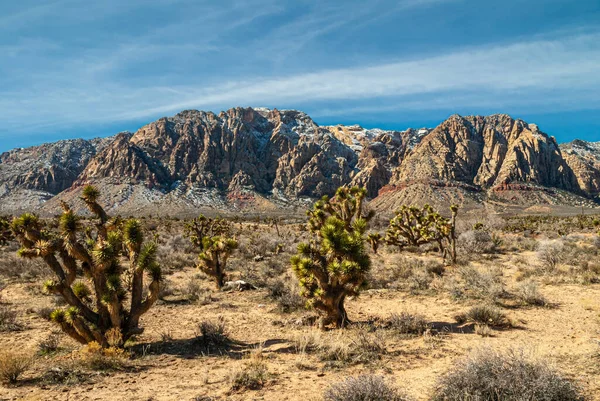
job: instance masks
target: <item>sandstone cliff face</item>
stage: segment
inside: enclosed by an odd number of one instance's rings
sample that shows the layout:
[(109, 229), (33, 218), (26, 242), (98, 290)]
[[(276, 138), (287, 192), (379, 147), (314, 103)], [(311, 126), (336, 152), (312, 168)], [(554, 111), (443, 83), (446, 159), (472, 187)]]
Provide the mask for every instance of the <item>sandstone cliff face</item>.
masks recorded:
[(600, 142), (590, 142), (579, 140), (560, 145), (560, 148), (567, 164), (573, 172), (577, 180), (577, 182), (581, 190), (593, 196), (600, 196)]
[(465, 183), (483, 189), (501, 189), (509, 185), (521, 183), (560, 188), (570, 191), (580, 191), (574, 174), (564, 159), (555, 139), (538, 130), (535, 125), (530, 125), (521, 120), (515, 120), (506, 115), (479, 116), (465, 117), (454, 115), (444, 122), (423, 139), (419, 146), (405, 159), (395, 173), (391, 183), (398, 186), (415, 181), (439, 181)]

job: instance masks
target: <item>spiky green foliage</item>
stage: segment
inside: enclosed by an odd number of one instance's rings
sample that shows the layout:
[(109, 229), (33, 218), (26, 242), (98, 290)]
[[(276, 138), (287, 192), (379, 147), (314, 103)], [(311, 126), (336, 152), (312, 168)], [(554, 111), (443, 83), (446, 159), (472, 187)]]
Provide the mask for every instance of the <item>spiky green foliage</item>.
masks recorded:
[(291, 260), (292, 266), (301, 286), (301, 294), (307, 298), (309, 306), (315, 308), (322, 316), (320, 324), (322, 328), (332, 323), (335, 327), (344, 327), (349, 321), (343, 303), (348, 296), (356, 296), (366, 284), (366, 276), (370, 269), (370, 258), (365, 249), (365, 233), (373, 213), (364, 213), (363, 202), (367, 190), (357, 187), (340, 187), (333, 198), (325, 197), (315, 203), (312, 209), (308, 211), (308, 228), (311, 234), (310, 242), (302, 243), (298, 246), (298, 252)]
[(226, 275), (227, 260), (231, 254), (238, 246), (237, 240), (223, 236), (204, 236), (202, 244), (202, 251), (199, 256), (198, 268), (206, 274), (214, 278), (217, 289), (221, 289), (225, 283)]
[[(57, 309), (49, 317), (61, 327), (64, 332), (83, 344), (96, 342), (105, 347), (111, 345), (106, 335), (113, 336), (117, 331), (122, 344), (133, 335), (144, 331), (139, 326), (139, 319), (157, 301), (161, 279), (161, 271), (156, 259), (156, 243), (144, 243), (144, 233), (138, 220), (109, 219), (102, 207), (96, 202), (100, 194), (96, 188), (89, 186), (84, 189), (82, 198), (95, 218), (95, 229), (83, 226), (81, 218), (74, 213), (66, 203), (62, 203), (63, 212), (58, 221), (57, 229), (52, 230), (35, 215), (27, 213), (13, 220), (11, 228), (22, 247), (17, 253), (23, 257), (40, 257), (54, 273), (55, 277), (44, 284), (45, 291), (61, 296), (70, 307), (66, 309)], [(147, 292), (144, 296), (144, 281), (147, 276), (150, 281)], [(122, 266), (123, 256), (129, 260), (129, 266)]]
[(452, 217), (449, 220), (433, 209), (430, 205), (426, 204), (421, 208), (414, 206), (409, 206), (403, 205), (395, 213), (395, 217), (391, 219), (386, 234), (385, 240), (387, 244), (397, 246), (401, 248), (408, 246), (420, 246), (425, 244), (434, 242), (438, 243), (441, 252), (445, 258), (449, 256), (454, 262), (456, 257), (455, 246), (456, 235), (455, 234), (455, 222), (458, 208), (455, 204), (451, 206)]
[(231, 237), (231, 223), (228, 221), (219, 217), (215, 218), (209, 218), (200, 213), (199, 217), (184, 223), (184, 234), (196, 247), (201, 248), (203, 247), (203, 241), (204, 237), (212, 237), (216, 236)]
[(9, 219), (8, 217), (0, 216), (0, 246), (4, 246), (7, 245), (9, 241), (13, 239), (12, 230), (11, 232)]
[(379, 246), (381, 242), (383, 237), (380, 233), (369, 233), (367, 236), (367, 240), (368, 240), (371, 246), (371, 248), (374, 254), (377, 254)]

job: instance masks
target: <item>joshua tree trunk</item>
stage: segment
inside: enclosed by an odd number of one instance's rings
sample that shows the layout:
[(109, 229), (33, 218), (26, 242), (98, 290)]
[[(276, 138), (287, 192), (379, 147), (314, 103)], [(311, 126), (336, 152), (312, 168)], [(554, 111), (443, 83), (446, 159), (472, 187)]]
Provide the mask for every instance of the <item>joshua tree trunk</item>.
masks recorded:
[(343, 292), (338, 294), (325, 298), (317, 307), (324, 312), (319, 324), (320, 329), (324, 330), (326, 326), (332, 324), (337, 328), (342, 328), (351, 323), (347, 316), (344, 304), (346, 296)]

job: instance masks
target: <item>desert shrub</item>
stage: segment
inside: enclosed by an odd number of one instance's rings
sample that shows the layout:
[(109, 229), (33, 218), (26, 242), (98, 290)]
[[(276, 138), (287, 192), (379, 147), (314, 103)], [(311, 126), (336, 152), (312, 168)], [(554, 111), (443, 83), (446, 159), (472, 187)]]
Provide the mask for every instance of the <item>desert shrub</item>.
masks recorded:
[(389, 328), (400, 334), (421, 335), (431, 327), (423, 316), (418, 314), (412, 314), (405, 312), (398, 314), (392, 314), (385, 323), (385, 327)]
[(462, 254), (468, 255), (472, 255), (474, 254), (479, 255), (487, 253), (491, 253), (495, 251), (495, 243), (491, 234), (484, 230), (479, 229), (475, 230), (469, 230), (459, 235), (458, 242), (459, 248)]
[(229, 379), (231, 391), (254, 390), (258, 390), (264, 387), (270, 377), (267, 365), (260, 354), (256, 353), (249, 359), (251, 360), (244, 362), (243, 366), (237, 369), (232, 372)]
[(451, 288), (451, 292), (457, 297), (461, 297), (465, 296), (471, 298), (486, 299), (494, 302), (505, 294), (504, 285), (502, 278), (502, 273), (500, 270), (488, 269), (481, 271), (470, 265), (459, 267), (458, 274), (461, 280), (461, 284), (455, 283), (460, 288)]
[(429, 289), (434, 277), (433, 273), (432, 275), (424, 266), (412, 270), (412, 274), (407, 279), (409, 291), (414, 292), (423, 291)]
[(200, 280), (194, 277), (184, 285), (181, 289), (181, 294), (186, 297), (189, 301), (194, 302), (198, 301), (200, 299), (204, 292), (201, 286)]
[(484, 305), (477, 305), (472, 307), (469, 311), (456, 317), (457, 322), (461, 323), (468, 322), (488, 325), (494, 327), (506, 327), (511, 325), (511, 323), (503, 312), (498, 308), (494, 306)]
[(305, 304), (305, 300), (297, 290), (298, 286), (289, 284), (280, 279), (275, 279), (270, 282), (267, 287), (270, 298), (277, 302), (278, 307), (282, 313), (288, 313), (303, 308)]
[(228, 345), (232, 342), (227, 334), (225, 321), (221, 318), (220, 318), (215, 321), (210, 321), (206, 320), (201, 322), (198, 326), (198, 340), (203, 347), (210, 348), (220, 348)]
[(20, 353), (9, 351), (0, 351), (0, 382), (7, 384), (13, 384), (17, 382), (19, 377), (33, 364), (33, 360), (30, 356)]
[(326, 197), (316, 202), (312, 209), (308, 211), (309, 219), (308, 227), (312, 237), (311, 241), (302, 243), (298, 247), (298, 253), (291, 258), (292, 267), (301, 287), (301, 295), (307, 298), (309, 304), (321, 314), (320, 327), (322, 328), (332, 323), (337, 329), (343, 327), (349, 322), (344, 305), (346, 297), (358, 295), (361, 289), (365, 286), (371, 263), (369, 255), (365, 248), (365, 233), (368, 227), (368, 222), (373, 216), (373, 212), (365, 213), (363, 203), (366, 193), (365, 188), (353, 187), (340, 187), (332, 200)]
[(338, 383), (331, 385), (325, 392), (323, 397), (324, 401), (408, 401), (409, 399), (404, 393), (388, 384), (383, 377), (371, 375), (361, 375), (363, 376), (350, 377)]
[(0, 332), (16, 331), (21, 329), (21, 327), (17, 321), (17, 312), (11, 309), (9, 306), (0, 304)]
[(46, 355), (54, 353), (59, 349), (60, 340), (60, 336), (56, 333), (51, 333), (50, 335), (43, 339), (38, 342), (38, 353), (41, 355)]
[(31, 259), (24, 259), (19, 257), (13, 253), (3, 253), (0, 257), (0, 277), (24, 280), (25, 281), (48, 277), (49, 275), (45, 265), (41, 260)]
[(541, 265), (544, 270), (548, 271), (552, 271), (556, 269), (556, 268), (562, 260), (562, 253), (564, 249), (564, 245), (562, 241), (558, 240), (545, 240), (539, 242), (537, 248), (537, 252), (536, 256)]
[(539, 292), (539, 288), (536, 282), (530, 281), (526, 281), (517, 285), (515, 292), (515, 296), (523, 303), (528, 305), (543, 306), (547, 305), (547, 301), (543, 295)]
[(490, 349), (484, 349), (458, 363), (440, 379), (432, 401), (455, 401), (474, 400), (507, 401), (539, 400), (550, 401), (579, 401), (584, 400), (576, 386), (544, 362), (530, 357), (523, 351), (510, 350), (503, 352)]

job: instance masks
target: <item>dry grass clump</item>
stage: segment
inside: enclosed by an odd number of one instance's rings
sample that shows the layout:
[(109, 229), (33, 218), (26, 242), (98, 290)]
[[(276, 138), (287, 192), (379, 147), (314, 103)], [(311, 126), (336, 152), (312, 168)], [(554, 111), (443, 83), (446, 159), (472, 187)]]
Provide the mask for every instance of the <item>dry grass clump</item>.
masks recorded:
[(260, 352), (254, 352), (248, 361), (244, 362), (242, 366), (232, 372), (229, 378), (230, 390), (236, 392), (246, 390), (258, 390), (264, 387), (267, 383), (270, 377), (267, 365)]
[(96, 342), (91, 342), (82, 347), (79, 351), (76, 352), (74, 359), (86, 368), (96, 371), (117, 371), (124, 370), (129, 367), (129, 361), (130, 357), (129, 353), (122, 349), (115, 347), (103, 348)]
[(356, 328), (343, 333), (337, 333), (334, 335), (328, 335), (319, 331), (313, 330), (304, 333), (295, 340), (295, 348), (297, 353), (301, 355), (309, 353), (315, 353), (321, 361), (326, 362), (328, 366), (333, 367), (342, 366), (350, 364), (371, 363), (380, 360), (382, 355), (386, 353), (385, 337), (379, 332), (371, 332), (364, 328)]
[(505, 296), (504, 283), (502, 279), (502, 271), (499, 269), (488, 268), (480, 270), (470, 265), (459, 267), (458, 274), (459, 281), (450, 282), (449, 288), (451, 295), (455, 298), (467, 298), (484, 299), (493, 302), (497, 302), (499, 298)]
[(412, 314), (407, 312), (403, 312), (399, 314), (393, 314), (385, 321), (385, 327), (390, 329), (400, 334), (413, 335), (421, 335), (430, 328), (430, 325), (422, 315), (416, 314)]
[(549, 303), (544, 296), (539, 292), (539, 287), (537, 283), (533, 281), (528, 280), (519, 284), (516, 288), (515, 293), (516, 298), (522, 302), (523, 304), (537, 306), (545, 306)]
[(4, 332), (17, 331), (21, 329), (21, 325), (17, 321), (17, 312), (5, 305), (0, 305), (0, 332)]
[(583, 400), (577, 387), (543, 361), (533, 359), (524, 352), (511, 349), (505, 352), (489, 349), (483, 349), (465, 360), (459, 362), (445, 375), (440, 379), (432, 401), (458, 401), (473, 400), (506, 401), (540, 400), (549, 401), (578, 401)]
[(323, 397), (324, 401), (408, 401), (411, 399), (401, 391), (389, 385), (383, 377), (371, 375), (361, 375), (363, 376), (350, 377), (338, 383), (332, 384), (325, 392)]
[(29, 356), (22, 353), (7, 351), (0, 351), (0, 381), (4, 384), (15, 384), (19, 378), (33, 363), (33, 359)]
[(445, 271), (444, 265), (437, 261), (419, 259), (415, 257), (399, 256), (388, 264), (375, 264), (370, 272), (368, 280), (370, 288), (375, 289), (384, 289), (383, 288), (408, 290), (415, 293), (430, 289), (432, 282), (438, 277), (442, 276)]
[(467, 322), (487, 325), (491, 327), (508, 327), (512, 326), (511, 322), (501, 310), (495, 306), (483, 305), (476, 305), (467, 312), (456, 316), (456, 321), (460, 324), (467, 323)]

